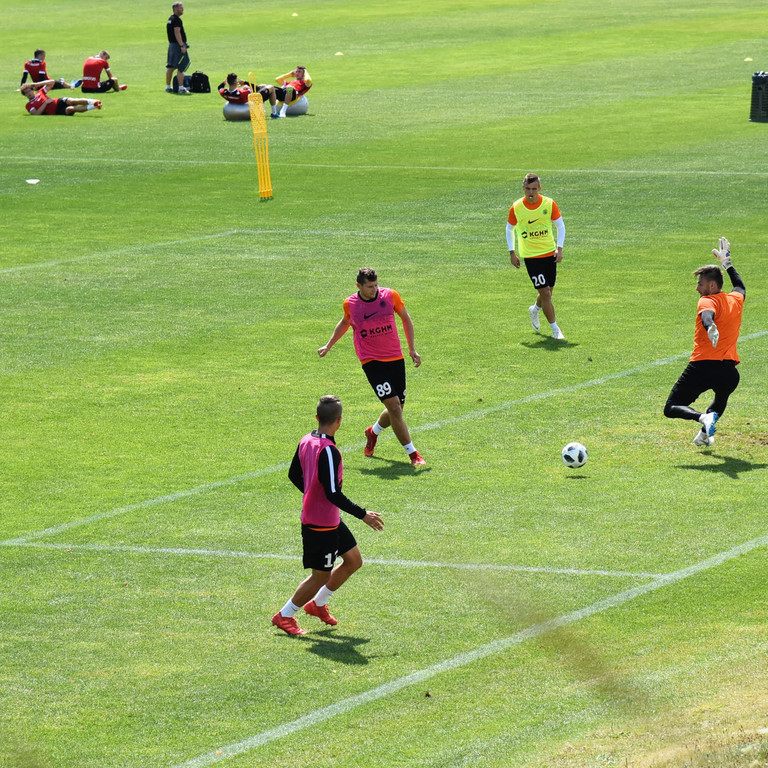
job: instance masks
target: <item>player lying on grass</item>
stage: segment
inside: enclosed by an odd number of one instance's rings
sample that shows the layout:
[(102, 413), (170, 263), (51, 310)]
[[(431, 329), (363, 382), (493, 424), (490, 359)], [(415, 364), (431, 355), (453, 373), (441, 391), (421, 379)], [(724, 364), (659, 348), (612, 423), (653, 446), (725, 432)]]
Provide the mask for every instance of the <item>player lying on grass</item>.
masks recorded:
[[(739, 362), (737, 346), (746, 291), (743, 281), (731, 263), (730, 244), (726, 238), (720, 237), (718, 248), (712, 251), (730, 278), (734, 290), (727, 294), (722, 292), (723, 281), (722, 268), (717, 265), (706, 265), (692, 272), (698, 279), (696, 289), (700, 296), (695, 324), (694, 347), (689, 363), (673, 387), (664, 409), (664, 416), (698, 421), (702, 424), (693, 441), (696, 446), (708, 447), (714, 443), (715, 424), (725, 411), (729, 397), (739, 384), (740, 376), (736, 367)], [(705, 414), (689, 407), (702, 393), (710, 389), (714, 391), (714, 397)]]
[[(219, 84), (218, 90), (222, 98), (233, 104), (247, 104), (249, 95), (253, 92), (249, 83), (239, 78), (236, 73), (231, 73), (227, 75), (226, 80)], [(271, 118), (280, 118), (277, 106), (277, 100), (274, 86), (265, 84), (255, 84), (255, 92), (261, 96), (263, 102), (270, 101), (271, 107)]]
[[(350, 500), (342, 491), (343, 464), (334, 437), (341, 424), (342, 406), (340, 398), (326, 394), (318, 403), (316, 412), (317, 428), (302, 438), (295, 453), (289, 472), (289, 478), (303, 494), (301, 517), (304, 567), (311, 569), (311, 574), (300, 583), (294, 594), (281, 610), (272, 617), (272, 624), (291, 635), (306, 634), (294, 617), (302, 606), (307, 614), (320, 618), (325, 624), (336, 625), (338, 620), (330, 614), (327, 603), (336, 590), (356, 571), (362, 566), (362, 558), (355, 539), (340, 517), (340, 509), (360, 519), (375, 530), (383, 530), (384, 523), (379, 513), (367, 511)], [(342, 556), (342, 563), (334, 565), (337, 556)]]
[(19, 90), (27, 100), (26, 109), (32, 115), (66, 115), (71, 116), (78, 112), (84, 112), (90, 110), (103, 108), (101, 101), (83, 98), (51, 98), (47, 92), (54, 87), (54, 81), (47, 80), (37, 83), (29, 83), (22, 85)]

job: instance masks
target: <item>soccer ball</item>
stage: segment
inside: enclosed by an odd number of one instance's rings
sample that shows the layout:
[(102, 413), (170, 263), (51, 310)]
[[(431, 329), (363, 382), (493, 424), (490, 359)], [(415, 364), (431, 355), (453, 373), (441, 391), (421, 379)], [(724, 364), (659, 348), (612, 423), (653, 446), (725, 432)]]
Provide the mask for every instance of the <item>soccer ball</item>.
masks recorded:
[(569, 442), (562, 450), (562, 458), (567, 467), (576, 468), (582, 467), (587, 462), (588, 454), (586, 447), (582, 444), (577, 442)]

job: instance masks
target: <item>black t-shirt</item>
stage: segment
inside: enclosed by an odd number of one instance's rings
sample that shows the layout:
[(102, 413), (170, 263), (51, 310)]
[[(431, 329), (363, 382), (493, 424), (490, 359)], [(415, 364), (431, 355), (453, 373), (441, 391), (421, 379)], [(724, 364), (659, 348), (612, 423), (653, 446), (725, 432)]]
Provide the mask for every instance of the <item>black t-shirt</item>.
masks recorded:
[(169, 43), (175, 43), (177, 42), (174, 30), (175, 26), (180, 29), (181, 38), (184, 43), (187, 41), (183, 23), (180, 17), (174, 14), (169, 17), (167, 24), (167, 34)]

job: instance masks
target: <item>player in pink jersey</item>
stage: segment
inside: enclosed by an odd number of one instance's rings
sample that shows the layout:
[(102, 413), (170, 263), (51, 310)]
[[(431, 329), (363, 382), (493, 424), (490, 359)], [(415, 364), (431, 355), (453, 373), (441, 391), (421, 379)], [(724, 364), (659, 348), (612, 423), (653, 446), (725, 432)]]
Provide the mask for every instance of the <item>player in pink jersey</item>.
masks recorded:
[(378, 286), (377, 272), (367, 267), (359, 270), (357, 277), (358, 291), (343, 302), (344, 315), (335, 328), (327, 344), (318, 349), (319, 356), (324, 357), (337, 341), (352, 327), (355, 350), (370, 384), (385, 407), (377, 421), (366, 429), (365, 456), (373, 456), (378, 435), (390, 425), (414, 466), (427, 464), (412, 443), (408, 427), (402, 414), (406, 395), (405, 366), (401, 344), (394, 315), (400, 315), (410, 354), (416, 367), (421, 366), (421, 358), (414, 346), (414, 325), (399, 294), (394, 290)]
[[(312, 569), (310, 575), (301, 582), (292, 597), (272, 619), (272, 624), (290, 635), (301, 635), (307, 633), (296, 623), (295, 614), (304, 606), (305, 612), (332, 626), (338, 623), (328, 610), (327, 603), (336, 590), (356, 571), (362, 566), (362, 557), (354, 537), (340, 517), (340, 509), (360, 519), (375, 530), (383, 530), (384, 523), (379, 513), (368, 511), (351, 501), (342, 491), (343, 466), (340, 453), (336, 447), (334, 436), (342, 421), (342, 405), (340, 399), (332, 394), (321, 397), (317, 406), (316, 417), (319, 426), (300, 441), (289, 470), (289, 478), (303, 494), (302, 515), (303, 567)], [(333, 566), (337, 556), (342, 556), (342, 563)]]

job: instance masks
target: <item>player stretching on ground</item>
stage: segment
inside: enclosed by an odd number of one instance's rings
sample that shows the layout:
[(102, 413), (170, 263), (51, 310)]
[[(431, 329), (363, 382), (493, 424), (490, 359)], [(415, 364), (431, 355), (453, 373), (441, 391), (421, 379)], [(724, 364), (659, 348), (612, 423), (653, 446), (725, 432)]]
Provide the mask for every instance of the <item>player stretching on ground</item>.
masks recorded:
[[(722, 236), (719, 240), (719, 248), (711, 251), (727, 272), (734, 290), (727, 294), (722, 293), (723, 279), (721, 266), (707, 265), (693, 272), (698, 278), (696, 290), (700, 295), (697, 308), (693, 352), (689, 363), (673, 387), (664, 409), (664, 416), (698, 421), (703, 425), (693, 440), (695, 445), (708, 447), (714, 443), (715, 424), (725, 410), (729, 397), (739, 384), (740, 376), (736, 367), (739, 362), (737, 346), (746, 291), (743, 281), (731, 263), (729, 241)], [(689, 407), (701, 394), (711, 388), (716, 396), (704, 414)]]
[(405, 362), (394, 316), (395, 312), (400, 316), (410, 353), (416, 367), (420, 367), (421, 359), (414, 346), (414, 325), (399, 294), (391, 289), (378, 286), (378, 276), (373, 268), (361, 268), (357, 276), (358, 291), (343, 302), (344, 314), (326, 345), (318, 349), (319, 356), (324, 357), (337, 341), (352, 327), (355, 350), (370, 384), (385, 407), (375, 424), (366, 429), (365, 455), (372, 457), (379, 433), (390, 425), (414, 466), (427, 464), (413, 445), (403, 414), (406, 391)]
[(22, 95), (28, 100), (25, 107), (31, 115), (66, 115), (71, 116), (78, 112), (84, 112), (90, 110), (102, 108), (102, 101), (80, 98), (51, 98), (47, 92), (54, 87), (54, 81), (48, 80), (36, 83), (26, 83), (19, 89)]
[[(515, 234), (517, 238), (517, 246), (524, 260), (530, 278), (538, 294), (536, 301), (529, 309), (530, 320), (534, 331), (540, 331), (539, 312), (542, 308), (551, 328), (554, 339), (565, 340), (564, 335), (557, 324), (552, 296), (557, 274), (557, 264), (563, 260), (562, 252), (565, 236), (565, 225), (555, 200), (539, 195), (541, 187), (538, 175), (528, 172), (523, 181), (525, 196), (515, 201), (510, 209), (506, 229), (506, 236), (512, 265), (519, 270), (520, 260), (515, 249)], [(557, 242), (552, 231), (553, 223), (557, 231)]]
[[(353, 535), (340, 518), (339, 508), (360, 519), (375, 530), (383, 530), (384, 522), (378, 513), (365, 510), (347, 498), (341, 490), (343, 467), (340, 453), (336, 447), (334, 437), (342, 421), (342, 405), (338, 396), (326, 395), (318, 402), (316, 416), (319, 427), (301, 439), (289, 471), (289, 478), (304, 495), (301, 515), (304, 568), (311, 568), (311, 574), (300, 583), (292, 597), (279, 612), (272, 617), (272, 624), (291, 635), (306, 634), (294, 617), (303, 605), (307, 614), (320, 618), (326, 625), (337, 625), (337, 619), (330, 614), (327, 604), (333, 594), (362, 564), (361, 554)], [(343, 561), (334, 567), (337, 556), (341, 556)]]

